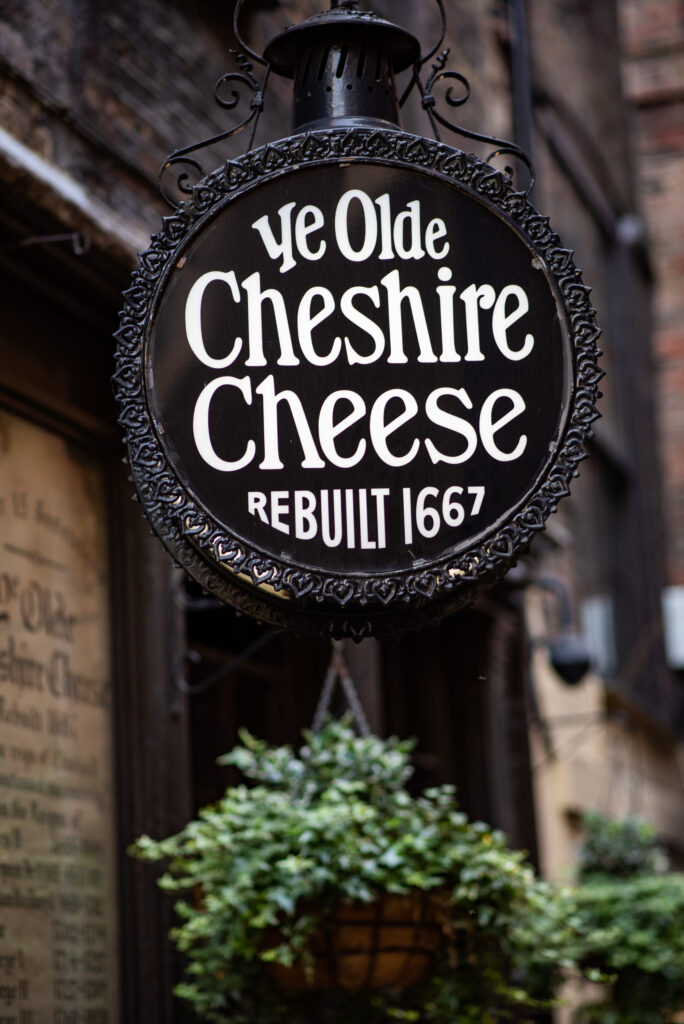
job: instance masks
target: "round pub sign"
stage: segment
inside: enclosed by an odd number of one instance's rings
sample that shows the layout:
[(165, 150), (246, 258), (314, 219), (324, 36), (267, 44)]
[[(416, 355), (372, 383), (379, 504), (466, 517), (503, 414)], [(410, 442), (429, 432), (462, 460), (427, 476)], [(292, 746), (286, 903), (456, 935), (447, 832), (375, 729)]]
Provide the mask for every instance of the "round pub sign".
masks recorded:
[(163, 542), (189, 574), (221, 599), (265, 621), (306, 632), (362, 636), (418, 626), (456, 610), (502, 576), (568, 491), (596, 415), (598, 334), (586, 286), (557, 235), (506, 177), (471, 155), (397, 131), (335, 129), (298, 136), (252, 151), (202, 180), (142, 255), (121, 319), (116, 380), (135, 484), (146, 512)]

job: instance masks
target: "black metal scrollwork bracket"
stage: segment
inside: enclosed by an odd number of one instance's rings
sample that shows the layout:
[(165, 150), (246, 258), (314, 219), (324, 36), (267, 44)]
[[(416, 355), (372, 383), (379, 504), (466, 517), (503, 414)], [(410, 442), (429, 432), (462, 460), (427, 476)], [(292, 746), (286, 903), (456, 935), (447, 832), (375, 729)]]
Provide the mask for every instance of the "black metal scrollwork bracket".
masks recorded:
[[(427, 113), (436, 141), (441, 141), (440, 125), (463, 138), (492, 145), (496, 148), (483, 158), (488, 164), (498, 156), (509, 155), (521, 161), (527, 169), (530, 179), (525, 187), (519, 189), (525, 196), (529, 196), (535, 184), (535, 172), (530, 156), (520, 147), (511, 141), (472, 131), (456, 124), (438, 111), (435, 87), (448, 83), (442, 100), (450, 109), (462, 106), (470, 99), (471, 89), (469, 81), (462, 73), (445, 68), (451, 48), (441, 49), (446, 33), (446, 14), (443, 0), (436, 0), (440, 12), (441, 22), (440, 36), (437, 42), (426, 54), (422, 55), (413, 67), (413, 74), (398, 104), (402, 107), (415, 87), (419, 89), (423, 108)], [(422, 73), (425, 65), (435, 57), (428, 79), (423, 84)], [(507, 165), (504, 169), (505, 175), (512, 181), (513, 169)], [(464, 90), (460, 95), (455, 94), (454, 83), (458, 83)]]
[[(247, 149), (252, 150), (259, 118), (263, 110), (270, 70), (268, 63), (246, 44), (240, 33), (239, 24), (240, 12), (245, 0), (238, 0), (234, 11), (233, 26), (239, 48), (228, 51), (240, 70), (226, 73), (219, 78), (214, 87), (214, 97), (217, 104), (226, 111), (234, 111), (243, 99), (251, 93), (247, 115), (237, 124), (208, 138), (179, 149), (170, 154), (161, 165), (158, 174), (158, 187), (163, 198), (172, 209), (176, 209), (184, 198), (192, 195), (194, 186), (207, 174), (202, 164), (192, 155), (238, 134), (252, 123), (252, 131)], [(253, 72), (253, 61), (265, 67), (263, 82), (259, 82)], [(173, 184), (176, 195), (169, 188), (174, 172), (176, 176)]]
[[(523, 149), (512, 142), (470, 130), (456, 124), (439, 112), (434, 92), (435, 87), (443, 83), (449, 83), (444, 96), (444, 101), (449, 107), (456, 108), (466, 103), (470, 96), (470, 84), (467, 78), (459, 72), (446, 69), (446, 63), (450, 52), (448, 48), (440, 53), (433, 64), (431, 72), (423, 87), (418, 77), (418, 83), (421, 88), (423, 109), (427, 112), (436, 140), (441, 141), (438, 123), (459, 136), (478, 142), (490, 144), (497, 147), (485, 157), (485, 162), (490, 163), (498, 156), (509, 155), (516, 157), (525, 165), (529, 174), (529, 181), (525, 187), (519, 190), (528, 197), (535, 183), (535, 174), (532, 162), (529, 156)], [(455, 95), (453, 82), (458, 82), (465, 91), (460, 95)], [(505, 166), (504, 172), (511, 180), (513, 176), (513, 169)]]
[[(183, 199), (192, 195), (194, 187), (207, 173), (194, 154), (236, 135), (252, 124), (252, 130), (247, 150), (251, 150), (262, 111), (270, 73), (268, 62), (248, 46), (240, 33), (239, 18), (245, 0), (237, 0), (232, 24), (240, 48), (229, 51), (240, 70), (222, 75), (214, 86), (214, 97), (219, 106), (228, 111), (234, 111), (246, 95), (252, 94), (247, 115), (237, 124), (208, 138), (174, 151), (163, 161), (158, 174), (158, 185), (161, 195), (172, 209), (176, 209)], [(473, 131), (455, 124), (438, 110), (435, 88), (448, 83), (442, 99), (449, 108), (464, 106), (471, 95), (469, 80), (460, 72), (447, 69), (446, 65), (450, 52), (450, 48), (440, 49), (445, 39), (447, 22), (443, 0), (437, 0), (441, 22), (439, 38), (429, 51), (421, 56), (414, 66), (410, 81), (399, 102), (403, 106), (415, 87), (419, 89), (423, 108), (427, 113), (435, 139), (441, 141), (440, 125), (463, 138), (492, 145), (496, 148), (484, 158), (487, 163), (500, 156), (509, 155), (521, 161), (529, 171), (527, 186), (518, 190), (528, 197), (535, 183), (534, 167), (528, 154), (513, 142)], [(261, 84), (254, 74), (253, 65), (256, 61), (266, 69)], [(424, 66), (435, 57), (428, 79), (423, 83), (422, 74)], [(504, 172), (512, 182), (514, 169), (506, 165)], [(455, 95), (454, 86), (455, 81), (464, 89), (462, 95)], [(176, 194), (169, 188), (175, 171), (176, 177), (172, 184)]]

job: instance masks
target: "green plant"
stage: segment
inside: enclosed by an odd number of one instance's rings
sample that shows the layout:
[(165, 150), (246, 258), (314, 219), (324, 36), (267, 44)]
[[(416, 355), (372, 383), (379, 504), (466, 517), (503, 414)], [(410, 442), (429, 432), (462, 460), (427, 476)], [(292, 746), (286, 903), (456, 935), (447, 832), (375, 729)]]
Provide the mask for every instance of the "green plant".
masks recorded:
[(289, 964), (308, 957), (307, 943), (339, 902), (371, 903), (381, 892), (446, 891), (448, 912), (443, 921), (444, 947), (430, 980), (400, 994), (363, 992), (339, 998), (337, 1021), (370, 1024), (399, 1020), (454, 1024), (492, 1024), (503, 1019), (531, 1020), (536, 1007), (549, 998), (568, 943), (565, 899), (536, 878), (521, 854), (508, 849), (503, 835), (480, 823), (471, 823), (456, 807), (453, 787), (441, 786), (414, 797), (407, 790), (412, 742), (356, 736), (346, 722), (329, 722), (319, 734), (305, 733), (305, 744), (297, 754), (289, 747), (272, 748), (243, 732), (242, 743), (220, 761), (238, 767), (255, 785), (234, 787), (177, 835), (159, 842), (143, 836), (131, 851), (146, 861), (168, 860), (168, 868), (158, 884), (181, 897), (175, 905), (181, 922), (171, 934), (177, 948), (187, 956), (186, 977), (176, 990), (205, 1020), (235, 1024), (283, 1024), (324, 1019), (320, 995), (283, 992), (269, 977), (268, 962)]
[(574, 953), (585, 969), (599, 971), (609, 982), (603, 1002), (581, 1007), (577, 1019), (595, 1024), (662, 1024), (684, 1007), (684, 874), (666, 873), (667, 858), (655, 842), (655, 831), (649, 826), (632, 821), (616, 822), (592, 814), (587, 820), (588, 834), (581, 861), (581, 883), (575, 895), (579, 939)]
[(586, 833), (580, 856), (579, 873), (580, 881), (589, 878), (593, 875), (603, 875), (615, 878), (654, 874), (667, 869), (667, 859), (663, 851), (656, 843), (656, 831), (650, 824), (631, 818), (619, 821), (608, 818), (596, 812), (589, 812), (584, 817), (583, 822)]

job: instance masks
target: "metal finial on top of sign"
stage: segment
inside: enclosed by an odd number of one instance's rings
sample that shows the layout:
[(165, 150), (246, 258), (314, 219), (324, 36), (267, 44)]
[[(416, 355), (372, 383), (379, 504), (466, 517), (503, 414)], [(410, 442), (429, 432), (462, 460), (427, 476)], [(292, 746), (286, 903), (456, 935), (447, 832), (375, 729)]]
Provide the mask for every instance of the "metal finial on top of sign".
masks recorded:
[(420, 58), (420, 43), (410, 32), (373, 12), (360, 10), (357, 5), (342, 3), (291, 26), (273, 38), (265, 48), (264, 56), (275, 73), (294, 81), (293, 104), (293, 129), (295, 133), (333, 127), (359, 127), (373, 125), (396, 129), (399, 125), (399, 109), (394, 76), (412, 67)]

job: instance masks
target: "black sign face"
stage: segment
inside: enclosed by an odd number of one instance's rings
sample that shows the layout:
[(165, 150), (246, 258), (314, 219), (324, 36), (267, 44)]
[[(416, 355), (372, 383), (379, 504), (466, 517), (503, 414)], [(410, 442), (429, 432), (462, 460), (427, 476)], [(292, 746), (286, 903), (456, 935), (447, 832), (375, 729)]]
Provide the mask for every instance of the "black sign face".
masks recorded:
[[(142, 258), (136, 286), (151, 284), (133, 330), (122, 327), (120, 349), (139, 339), (132, 365), (124, 350), (123, 369), (136, 378), (135, 411), (146, 421), (139, 445), (129, 443), (137, 486), (153, 523), (182, 565), (220, 596), (271, 621), (340, 634), (377, 632), (444, 614), (499, 577), (566, 491), (594, 415), (597, 331), (577, 269), (546, 222), (488, 164), (399, 132), (337, 131), (288, 140), (249, 155), (198, 185), (194, 200)], [(367, 150), (381, 139), (396, 151), (375, 158)], [(360, 153), (334, 153), (353, 134)], [(570, 297), (579, 305), (574, 321), (567, 306)], [(580, 359), (587, 379), (575, 380)], [(420, 141), (419, 160), (407, 147)], [(133, 408), (124, 395), (124, 418)]]

